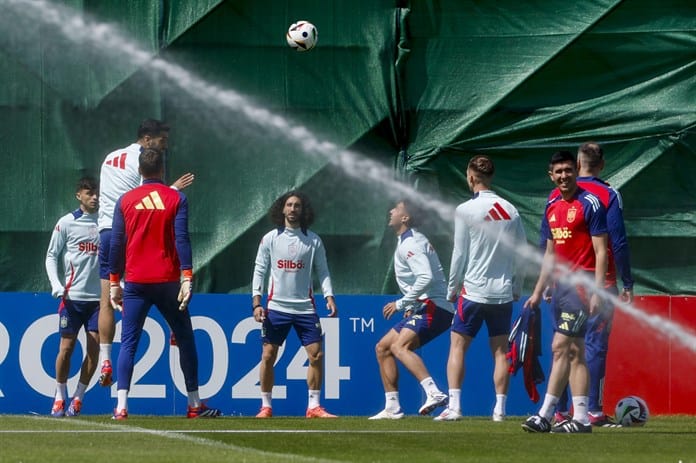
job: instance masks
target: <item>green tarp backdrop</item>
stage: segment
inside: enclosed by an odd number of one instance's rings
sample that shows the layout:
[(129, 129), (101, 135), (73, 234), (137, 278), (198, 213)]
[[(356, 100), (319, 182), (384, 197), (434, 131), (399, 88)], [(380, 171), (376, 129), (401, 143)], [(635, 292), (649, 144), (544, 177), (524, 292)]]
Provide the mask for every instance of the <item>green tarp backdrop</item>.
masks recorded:
[[(469, 197), (463, 172), (470, 156), (480, 153), (490, 155), (496, 163), (495, 189), (519, 207), (530, 242), (535, 244), (545, 199), (552, 186), (546, 174), (548, 157), (557, 149), (574, 149), (585, 140), (601, 142), (608, 160), (602, 176), (622, 192), (637, 293), (696, 294), (696, 4), (691, 0), (577, 0), (512, 1), (260, 0), (194, 1), (154, 0), (0, 0), (0, 166), (4, 177), (0, 185), (0, 291), (47, 291), (44, 258), (51, 229), (59, 217), (75, 207), (74, 183), (82, 174), (96, 175), (106, 153), (135, 141), (137, 125), (146, 117), (162, 118), (172, 126), (167, 171), (169, 181), (188, 171), (196, 173), (195, 183), (188, 190), (197, 292), (248, 292), (258, 240), (271, 225), (265, 214), (274, 198), (291, 188), (302, 188), (313, 198), (318, 217), (314, 228), (325, 240), (336, 293), (396, 292), (390, 268), (395, 239), (385, 225), (388, 210), (407, 184), (433, 207), (433, 219), (424, 229), (434, 242), (445, 267), (449, 268), (452, 207)], [(287, 26), (300, 18), (315, 23), (320, 34), (316, 49), (297, 54), (284, 43)]]

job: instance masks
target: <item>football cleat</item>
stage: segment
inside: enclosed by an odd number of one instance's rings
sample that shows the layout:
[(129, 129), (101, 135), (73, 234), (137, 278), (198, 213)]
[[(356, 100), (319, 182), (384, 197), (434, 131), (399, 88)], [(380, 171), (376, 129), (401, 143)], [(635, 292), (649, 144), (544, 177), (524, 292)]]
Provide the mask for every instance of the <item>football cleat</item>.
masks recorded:
[(259, 412), (256, 416), (256, 418), (270, 418), (273, 416), (271, 407), (261, 407), (260, 411)]
[(75, 399), (74, 397), (65, 413), (66, 416), (71, 417), (75, 417), (79, 415), (81, 411), (82, 403), (81, 399), (76, 398)]
[(588, 413), (589, 419), (592, 426), (600, 427), (613, 428), (619, 428), (623, 426), (615, 422), (613, 418), (603, 413), (596, 416), (591, 413)]
[(187, 418), (214, 418), (222, 415), (221, 410), (214, 408), (210, 408), (205, 405), (206, 404), (202, 404), (198, 407), (187, 407)]
[(492, 421), (495, 422), (501, 422), (505, 421), (505, 414), (498, 413), (494, 412), (492, 416)]
[(448, 395), (438, 391), (437, 393), (428, 394), (427, 400), (419, 410), (419, 415), (427, 415), (439, 407), (447, 405), (449, 401)]
[(306, 412), (306, 418), (337, 418), (337, 416), (329, 413), (321, 406), (318, 406), (310, 409), (308, 408)]
[(100, 375), (99, 380), (99, 384), (103, 387), (107, 387), (113, 384), (113, 380), (112, 376), (113, 372), (112, 365), (110, 360), (104, 360), (101, 367)]
[(592, 426), (590, 423), (586, 424), (583, 424), (575, 420), (569, 420), (552, 427), (550, 433), (592, 433)]
[(551, 431), (551, 425), (547, 419), (539, 415), (533, 415), (528, 418), (522, 425), (522, 427), (525, 431), (533, 433), (547, 433)]
[(560, 424), (566, 421), (568, 421), (572, 419), (571, 415), (567, 412), (563, 412), (557, 411), (554, 415), (554, 424)]
[(462, 415), (459, 411), (447, 408), (441, 412), (440, 415), (437, 416), (432, 420), (437, 421), (458, 421), (462, 419)]
[(114, 415), (112, 417), (113, 420), (125, 420), (128, 418), (128, 414), (126, 409), (123, 409), (119, 410), (115, 409), (114, 411)]
[(389, 419), (394, 420), (403, 418), (405, 413), (400, 409), (393, 411), (386, 409), (384, 409), (377, 414), (368, 418), (370, 420), (376, 420)]
[(65, 404), (64, 400), (55, 400), (50, 413), (52, 417), (58, 418), (66, 416), (65, 415)]

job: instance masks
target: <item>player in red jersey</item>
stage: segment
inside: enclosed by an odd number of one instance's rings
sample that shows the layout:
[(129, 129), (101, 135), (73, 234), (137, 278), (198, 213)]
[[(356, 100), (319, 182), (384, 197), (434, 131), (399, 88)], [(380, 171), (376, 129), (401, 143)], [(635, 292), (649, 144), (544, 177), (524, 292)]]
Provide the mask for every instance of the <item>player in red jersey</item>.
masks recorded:
[[(577, 164), (574, 155), (567, 151), (558, 151), (552, 156), (549, 169), (550, 178), (557, 186), (561, 195), (548, 202), (544, 215), (542, 228), (547, 244), (540, 274), (531, 297), (524, 304), (525, 308), (535, 308), (539, 306), (548, 281), (555, 277), (555, 285), (551, 303), (555, 318), (554, 335), (552, 343), (553, 361), (544, 402), (537, 415), (531, 416), (522, 425), (524, 430), (531, 432), (585, 433), (593, 431), (588, 414), (589, 375), (585, 356), (585, 343), (584, 338), (588, 317), (600, 311), (602, 307), (602, 300), (595, 288), (604, 288), (607, 268), (607, 254), (608, 240), (606, 220), (606, 210), (598, 198), (577, 185)], [(569, 381), (573, 397), (574, 414), (572, 419), (558, 424), (552, 428), (550, 422), (560, 395)], [(594, 280), (594, 286), (573, 283), (559, 271), (552, 275), (556, 261), (565, 266), (574, 274), (582, 274)]]
[[(110, 300), (115, 309), (123, 305), (121, 345), (117, 366), (118, 378), (117, 395), (118, 401), (113, 418), (119, 420), (127, 419), (127, 401), (134, 364), (135, 354), (150, 307), (155, 304), (175, 335), (180, 354), (180, 364), (184, 377), (188, 400), (187, 418), (220, 416), (220, 411), (202, 404), (198, 390), (198, 359), (188, 303), (191, 297), (192, 267), (192, 255), (188, 229), (188, 203), (184, 194), (165, 185), (162, 180), (164, 173), (164, 157), (161, 151), (154, 149), (144, 149), (139, 157), (139, 171), (143, 178), (143, 184), (120, 197), (115, 206), (109, 258), (110, 268)], [(121, 288), (120, 281), (125, 269), (125, 287)]]
[[(621, 277), (623, 288), (620, 297), (624, 302), (631, 303), (633, 299), (633, 281), (630, 265), (630, 254), (623, 217), (623, 207), (621, 194), (598, 176), (604, 166), (604, 155), (601, 146), (594, 142), (588, 142), (581, 145), (578, 150), (578, 185), (598, 197), (607, 210), (607, 224), (609, 241), (608, 256), (608, 267), (605, 284), (605, 289), (615, 296), (619, 295), (617, 284), (617, 270)], [(603, 412), (602, 394), (606, 372), (606, 362), (615, 308), (609, 304), (603, 311), (590, 317), (585, 337), (586, 356), (590, 377), (589, 400), (589, 417), (594, 427), (617, 427), (616, 423)], [(560, 398), (555, 417), (556, 423), (568, 418), (568, 394), (566, 388)], [(559, 189), (555, 189), (550, 193), (549, 200), (560, 195)]]

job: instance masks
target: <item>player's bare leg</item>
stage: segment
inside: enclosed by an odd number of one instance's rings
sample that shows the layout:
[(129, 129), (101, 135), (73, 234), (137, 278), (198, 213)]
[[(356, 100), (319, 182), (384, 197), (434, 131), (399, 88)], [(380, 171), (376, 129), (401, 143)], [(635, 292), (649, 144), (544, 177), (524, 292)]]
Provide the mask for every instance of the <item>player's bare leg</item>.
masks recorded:
[(66, 400), (68, 399), (67, 388), (67, 382), (69, 374), (70, 364), (70, 359), (76, 343), (76, 336), (61, 336), (58, 353), (56, 357), (55, 367), (56, 371), (56, 388), (53, 406), (51, 412), (51, 416), (56, 417), (61, 417), (65, 416)]
[(510, 376), (508, 370), (508, 364), (506, 356), (508, 345), (508, 335), (495, 336), (489, 339), (489, 344), (494, 360), (494, 370), (493, 379), (495, 387), (496, 398), (496, 402), (493, 413), (493, 421), (503, 421), (506, 413), (506, 402), (509, 385), (509, 380)]
[(461, 386), (464, 379), (466, 368), (466, 354), (473, 340), (470, 336), (461, 334), (454, 331), (450, 331), (450, 348), (447, 363), (447, 373), (449, 402), (447, 407), (439, 416), (435, 418), (438, 421), (453, 421), (461, 419)]
[(398, 337), (392, 345), (391, 350), (394, 355), (419, 382), (427, 397), (425, 403), (419, 408), (419, 414), (424, 415), (428, 415), (437, 408), (447, 405), (449, 401), (448, 394), (443, 393), (435, 383), (420, 356), (413, 351), (420, 346), (420, 340), (416, 332), (410, 329), (404, 328), (399, 332)]
[(272, 390), (274, 383), (274, 364), (277, 357), (278, 350), (278, 346), (267, 343), (263, 343), (262, 354), (259, 371), (260, 377), (260, 386), (262, 402), (261, 408), (259, 412), (256, 416), (258, 418), (272, 418)]
[(101, 369), (100, 373), (99, 384), (104, 387), (110, 386), (113, 382), (113, 371), (111, 359), (111, 353), (114, 335), (115, 335), (115, 321), (114, 310), (110, 303), (110, 284), (109, 280), (101, 279), (101, 288), (100, 307), (98, 321), (99, 343), (99, 348), (101, 363)]
[(430, 376), (426, 367), (420, 356), (413, 351), (420, 346), (419, 340), (415, 332), (409, 329), (403, 328), (394, 341), (391, 346), (391, 350), (394, 355), (419, 382)]
[(323, 377), (323, 361), (324, 357), (321, 342), (315, 342), (304, 347), (306, 351), (309, 363), (307, 375), (308, 395), (308, 406), (306, 414), (306, 418), (336, 418), (336, 416), (329, 413), (320, 405), (320, 393)]
[(388, 333), (384, 335), (376, 345), (375, 350), (376, 356), (380, 371), (380, 374), (385, 392), (394, 392), (398, 390), (398, 383), (399, 375), (396, 360), (391, 350), (391, 346), (397, 338), (398, 334), (395, 330), (391, 329)]
[(262, 392), (271, 392), (274, 384), (274, 365), (278, 351), (278, 346), (266, 343), (263, 346), (262, 356), (260, 364), (260, 387)]
[(394, 329), (390, 329), (378, 342), (375, 347), (375, 352), (385, 393), (385, 408), (375, 415), (369, 418), (370, 420), (393, 419), (399, 419), (403, 418), (404, 414), (401, 408), (398, 387), (399, 373), (396, 359), (391, 351), (391, 346), (397, 338), (398, 334)]

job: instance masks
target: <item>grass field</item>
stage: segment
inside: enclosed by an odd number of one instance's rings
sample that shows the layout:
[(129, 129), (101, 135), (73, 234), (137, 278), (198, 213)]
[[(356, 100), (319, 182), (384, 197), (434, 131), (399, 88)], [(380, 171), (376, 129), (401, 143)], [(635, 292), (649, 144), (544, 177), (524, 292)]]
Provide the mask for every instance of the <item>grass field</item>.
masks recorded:
[(396, 421), (370, 421), (363, 417), (344, 417), (334, 420), (309, 420), (287, 416), (260, 421), (253, 418), (223, 417), (212, 420), (187, 420), (181, 417), (132, 416), (125, 422), (114, 422), (106, 416), (87, 416), (70, 419), (53, 419), (49, 417), (24, 415), (0, 415), (0, 462), (186, 462), (195, 463), (228, 461), (269, 462), (302, 462), (325, 461), (358, 462), (491, 462), (512, 461), (519, 463), (552, 461), (557, 462), (669, 462), (696, 463), (696, 417), (653, 417), (643, 428), (597, 429), (590, 435), (527, 434), (520, 428), (523, 417), (509, 417), (505, 423), (495, 423), (483, 418), (467, 418), (460, 422), (440, 423), (426, 417), (410, 417)]

